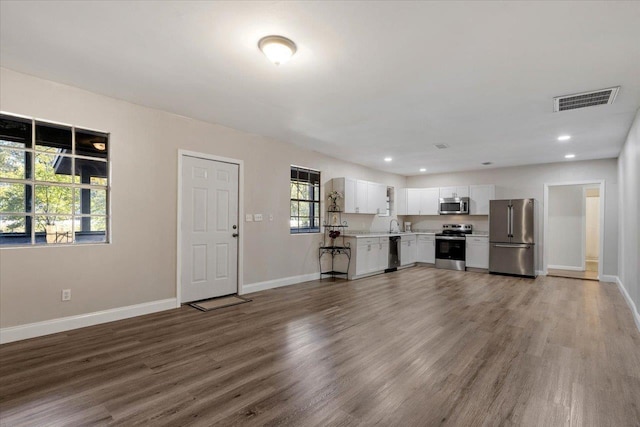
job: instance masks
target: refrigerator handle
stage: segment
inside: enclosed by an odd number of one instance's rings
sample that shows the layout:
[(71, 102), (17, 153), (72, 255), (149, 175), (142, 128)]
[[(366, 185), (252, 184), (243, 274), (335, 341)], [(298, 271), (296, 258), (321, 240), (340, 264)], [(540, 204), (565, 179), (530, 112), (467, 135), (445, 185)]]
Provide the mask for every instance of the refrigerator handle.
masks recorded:
[(511, 235), (511, 227), (510, 218), (511, 220), (510, 211), (510, 206), (508, 206), (507, 209), (507, 236), (510, 237)]
[(513, 215), (513, 205), (509, 206), (509, 216), (510, 232), (509, 237), (513, 237), (513, 224), (514, 220)]

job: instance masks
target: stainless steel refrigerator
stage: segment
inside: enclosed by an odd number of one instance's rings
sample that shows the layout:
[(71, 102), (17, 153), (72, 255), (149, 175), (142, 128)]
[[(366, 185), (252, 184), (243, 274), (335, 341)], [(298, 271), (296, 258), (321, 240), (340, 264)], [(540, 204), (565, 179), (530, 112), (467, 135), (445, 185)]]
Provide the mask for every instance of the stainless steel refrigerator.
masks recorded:
[(493, 273), (499, 273), (535, 277), (535, 264), (536, 256), (534, 223), (535, 199), (514, 199), (512, 200), (490, 200), (490, 248), (489, 271)]

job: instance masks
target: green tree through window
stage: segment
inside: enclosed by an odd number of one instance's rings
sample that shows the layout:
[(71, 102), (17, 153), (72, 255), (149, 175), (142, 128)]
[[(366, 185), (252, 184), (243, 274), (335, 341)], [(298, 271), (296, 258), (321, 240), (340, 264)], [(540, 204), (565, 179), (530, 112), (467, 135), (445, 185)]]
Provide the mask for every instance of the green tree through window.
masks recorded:
[(107, 134), (51, 124), (0, 114), (0, 245), (15, 244), (19, 245), (49, 242), (49, 233), (57, 233), (55, 243), (107, 242), (108, 218), (108, 138)]

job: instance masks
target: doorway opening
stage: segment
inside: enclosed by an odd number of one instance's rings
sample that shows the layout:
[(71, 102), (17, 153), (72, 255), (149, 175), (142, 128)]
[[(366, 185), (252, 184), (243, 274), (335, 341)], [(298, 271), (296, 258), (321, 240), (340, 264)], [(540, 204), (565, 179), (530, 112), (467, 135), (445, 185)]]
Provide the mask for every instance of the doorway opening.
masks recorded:
[(604, 211), (601, 197), (604, 190), (604, 183), (581, 183), (577, 184), (561, 184), (545, 185), (545, 226), (544, 264), (547, 275), (597, 281), (602, 276), (602, 250), (604, 215)]

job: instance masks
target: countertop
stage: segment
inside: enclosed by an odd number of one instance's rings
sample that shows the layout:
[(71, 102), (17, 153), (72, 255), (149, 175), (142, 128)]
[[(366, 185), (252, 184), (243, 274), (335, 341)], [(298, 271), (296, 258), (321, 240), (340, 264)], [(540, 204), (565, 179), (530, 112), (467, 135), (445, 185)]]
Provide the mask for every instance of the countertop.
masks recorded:
[(347, 232), (343, 234), (344, 237), (359, 238), (366, 238), (385, 237), (395, 236), (426, 235), (435, 235), (435, 232), (400, 232), (394, 233), (384, 232)]
[[(387, 237), (393, 236), (414, 235), (434, 235), (437, 233), (441, 232), (441, 230), (417, 230), (419, 231), (405, 232), (397, 232), (393, 233), (381, 231), (377, 232), (357, 231), (346, 232), (341, 235), (345, 237), (356, 238), (364, 238)], [(468, 236), (479, 237), (488, 237), (488, 232), (478, 231), (471, 234)]]

